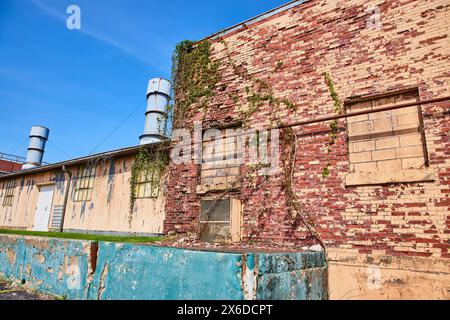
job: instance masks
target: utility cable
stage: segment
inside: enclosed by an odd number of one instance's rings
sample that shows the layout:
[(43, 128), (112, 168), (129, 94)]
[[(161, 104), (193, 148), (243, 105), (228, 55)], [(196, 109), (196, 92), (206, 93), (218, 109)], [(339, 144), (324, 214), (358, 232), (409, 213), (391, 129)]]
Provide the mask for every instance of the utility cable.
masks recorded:
[(60, 147), (50, 140), (47, 140), (48, 143), (57, 149), (62, 153), (69, 157), (69, 158), (73, 158), (73, 156), (69, 154)]
[(14, 155), (15, 155), (17, 151), (25, 145), (29, 138), (28, 135), (16, 148), (17, 149), (13, 149), (15, 150), (9, 154)]
[(145, 100), (137, 106), (121, 123), (119, 123), (103, 140), (88, 154), (91, 155), (105, 142), (116, 132), (139, 110), (147, 101), (148, 100)]

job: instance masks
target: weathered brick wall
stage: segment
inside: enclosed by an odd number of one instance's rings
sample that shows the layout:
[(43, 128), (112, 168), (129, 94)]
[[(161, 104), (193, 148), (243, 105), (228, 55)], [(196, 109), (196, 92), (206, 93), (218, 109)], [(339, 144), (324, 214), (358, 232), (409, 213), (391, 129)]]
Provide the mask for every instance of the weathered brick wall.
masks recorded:
[[(367, 1), (308, 1), (294, 8), (228, 34), (224, 36), (230, 55), (240, 69), (255, 79), (262, 79), (270, 84), (277, 97), (288, 98), (298, 106), (296, 113), (283, 105), (276, 111), (265, 106), (251, 116), (249, 126), (255, 128), (267, 128), (273, 125), (269, 120), (274, 113), (283, 122), (310, 119), (334, 113), (332, 100), (321, 73), (330, 71), (341, 99), (368, 94), (380, 94), (405, 88), (418, 87), (420, 100), (450, 95), (450, 42), (448, 36), (450, 25), (450, 5), (447, 0), (417, 1), (399, 1), (387, 0), (370, 3), (380, 7), (382, 25), (380, 29), (368, 29)], [(328, 153), (329, 129), (328, 122), (296, 128), (297, 155), (294, 174), (295, 188), (303, 207), (315, 217), (319, 232), (329, 247), (342, 253), (377, 254), (420, 257), (449, 258), (450, 157), (449, 122), (448, 112), (443, 103), (423, 106), (424, 126), (430, 166), (436, 177), (435, 182), (404, 183), (369, 186), (346, 186), (346, 177), (350, 172), (348, 152), (346, 121), (340, 121), (340, 129), (336, 142)], [(301, 223), (297, 223), (287, 203), (283, 174), (268, 177), (255, 178), (258, 188), (254, 188), (255, 181), (244, 181), (241, 192), (234, 193), (244, 202), (244, 240), (285, 245), (304, 245), (312, 240)], [(201, 196), (196, 194), (200, 171), (198, 165), (172, 166), (166, 206), (165, 231), (197, 232)], [(208, 108), (203, 127), (216, 123), (232, 123), (241, 118), (241, 108), (246, 105), (241, 93), (252, 83), (227, 64), (227, 48), (217, 39), (214, 45), (214, 57), (220, 61), (222, 80)], [(203, 121), (204, 112), (197, 112), (185, 121), (185, 127), (192, 127), (194, 121)], [(330, 175), (323, 178), (323, 168), (329, 163)], [(231, 96), (237, 93), (239, 97), (239, 104)]]

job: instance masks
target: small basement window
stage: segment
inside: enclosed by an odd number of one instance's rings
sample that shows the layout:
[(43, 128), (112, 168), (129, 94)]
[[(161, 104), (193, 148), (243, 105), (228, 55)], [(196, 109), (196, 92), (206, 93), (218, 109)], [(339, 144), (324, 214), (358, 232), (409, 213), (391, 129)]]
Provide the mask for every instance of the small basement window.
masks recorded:
[(148, 168), (141, 171), (138, 177), (135, 187), (135, 192), (136, 198), (157, 198), (159, 194), (160, 182), (160, 175), (159, 170), (152, 168)]
[(94, 183), (96, 167), (88, 167), (81, 168), (78, 172), (75, 189), (75, 196), (74, 201), (79, 202), (90, 201), (92, 197), (92, 194)]
[(227, 199), (225, 200), (202, 200), (201, 203), (200, 226), (200, 240), (207, 242), (217, 242), (224, 241), (241, 242), (242, 212), (241, 202), (236, 199)]
[(14, 195), (16, 184), (16, 180), (10, 180), (4, 183), (4, 191), (3, 206), (5, 207), (14, 205), (13, 204)]

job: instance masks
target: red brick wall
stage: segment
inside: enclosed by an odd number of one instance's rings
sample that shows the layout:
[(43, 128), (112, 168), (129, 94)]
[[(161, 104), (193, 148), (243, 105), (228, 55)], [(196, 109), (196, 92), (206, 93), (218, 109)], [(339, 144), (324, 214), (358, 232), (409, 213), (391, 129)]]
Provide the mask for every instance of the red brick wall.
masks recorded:
[[(251, 117), (250, 126), (255, 128), (270, 127), (269, 117), (275, 112), (282, 122), (310, 119), (334, 113), (332, 101), (322, 75), (325, 71), (331, 74), (341, 99), (367, 94), (380, 94), (401, 88), (418, 87), (421, 100), (450, 95), (450, 42), (448, 36), (450, 24), (450, 4), (445, 0), (421, 1), (374, 1), (381, 9), (382, 29), (369, 29), (366, 25), (369, 15), (366, 11), (366, 1), (310, 1), (277, 15), (224, 36), (234, 61), (252, 77), (263, 79), (269, 83), (277, 96), (288, 98), (298, 106), (296, 113), (285, 107), (275, 110), (265, 107)], [(373, 186), (351, 187), (345, 186), (345, 178), (349, 171), (346, 121), (340, 121), (340, 131), (336, 143), (328, 154), (329, 126), (325, 123), (296, 128), (298, 150), (295, 168), (295, 189), (304, 209), (315, 217), (319, 232), (328, 246), (363, 253), (380, 253), (392, 255), (427, 256), (449, 258), (450, 152), (448, 103), (423, 106), (425, 131), (431, 167), (437, 176), (436, 182), (404, 183)], [(287, 204), (282, 173), (268, 178), (259, 177), (258, 188), (252, 188), (254, 181), (245, 180), (241, 192), (234, 194), (244, 201), (244, 241), (252, 240), (258, 242), (301, 246), (313, 242), (301, 224), (297, 225)], [(172, 166), (168, 186), (165, 231), (197, 232), (201, 197), (196, 194), (199, 170), (197, 165)], [(239, 108), (229, 95), (234, 92), (243, 92), (249, 81), (236, 74), (226, 62), (226, 48), (217, 40), (214, 46), (214, 58), (220, 60), (222, 80), (214, 98), (210, 103), (203, 126), (215, 122), (230, 123), (240, 118)], [(185, 121), (185, 127), (192, 127), (193, 121), (202, 121), (203, 113), (199, 112)], [(326, 163), (330, 163), (330, 175), (324, 179), (322, 173)], [(276, 64), (283, 60), (283, 67), (277, 71)], [(240, 105), (245, 104), (241, 95)]]
[(0, 160), (0, 172), (7, 172), (7, 173), (20, 170), (22, 166), (21, 164), (13, 162), (2, 160)]

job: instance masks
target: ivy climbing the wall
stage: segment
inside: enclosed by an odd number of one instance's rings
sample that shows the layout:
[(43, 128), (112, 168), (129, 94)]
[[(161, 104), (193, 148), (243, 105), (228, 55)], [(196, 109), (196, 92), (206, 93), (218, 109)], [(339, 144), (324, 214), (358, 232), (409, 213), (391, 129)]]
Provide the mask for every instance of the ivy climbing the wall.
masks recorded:
[[(334, 82), (331, 76), (328, 72), (324, 72), (323, 75), (325, 79), (326, 84), (328, 87), (332, 100), (333, 100), (334, 110), (337, 115), (341, 115), (343, 111), (343, 104), (339, 97), (339, 96), (336, 91), (334, 86)], [(337, 138), (338, 128), (338, 123), (336, 119), (335, 121), (331, 122), (330, 125), (330, 145), (334, 144)]]
[[(229, 96), (237, 106), (241, 95), (243, 98), (247, 107), (241, 109), (241, 117), (240, 121), (243, 125), (243, 127), (249, 127), (251, 117), (265, 105), (269, 106), (274, 112), (271, 112), (269, 120), (273, 128), (279, 119), (277, 118), (282, 106), (284, 106), (293, 111), (297, 111), (297, 106), (292, 101), (285, 97), (282, 98), (276, 97), (275, 92), (271, 85), (265, 80), (260, 78), (256, 78), (252, 75), (244, 68), (242, 66), (238, 66), (231, 56), (228, 44), (223, 38), (220, 43), (224, 45), (226, 54), (225, 60), (227, 65), (232, 68), (234, 74), (240, 77), (244, 81), (248, 83), (248, 84), (243, 91), (237, 93), (235, 92), (230, 94)], [(277, 72), (284, 67), (284, 61), (278, 61), (275, 66), (274, 72)]]
[[(330, 93), (330, 95), (333, 101), (334, 109), (336, 115), (341, 115), (343, 112), (343, 104), (334, 86), (334, 82), (329, 72), (324, 72), (323, 75), (326, 84)], [(331, 148), (336, 142), (339, 129), (338, 121), (334, 120), (329, 124), (330, 130), (330, 139), (328, 147), (328, 152), (331, 153)], [(327, 178), (330, 174), (330, 162), (324, 168), (322, 174), (323, 178)]]
[(135, 206), (135, 202), (137, 197), (136, 192), (136, 187), (139, 181), (139, 178), (142, 173), (155, 172), (158, 174), (160, 179), (162, 179), (170, 160), (169, 155), (166, 144), (162, 144), (151, 151), (144, 147), (140, 148), (138, 153), (136, 156), (135, 161), (131, 169), (130, 186), (130, 195), (129, 222), (131, 225), (132, 214)]
[[(190, 112), (200, 112), (202, 108), (205, 115), (217, 88), (220, 80), (219, 70), (229, 68), (238, 78), (240, 88), (227, 94), (232, 101), (240, 117), (239, 121), (243, 127), (250, 127), (252, 117), (264, 107), (268, 107), (271, 111), (268, 119), (272, 128), (277, 126), (281, 116), (286, 110), (297, 111), (297, 106), (286, 97), (280, 97), (270, 84), (271, 73), (264, 79), (251, 74), (243, 65), (239, 65), (231, 56), (227, 42), (222, 39), (218, 41), (225, 46), (225, 57), (219, 61), (211, 60), (211, 43), (206, 40), (197, 43), (190, 41), (184, 41), (178, 44), (173, 55), (172, 78), (174, 86), (176, 100), (175, 107), (174, 128), (187, 127), (182, 123), (191, 117)], [(316, 229), (315, 216), (304, 208), (296, 193), (294, 186), (294, 173), (297, 151), (297, 137), (293, 129), (286, 129), (284, 137), (284, 145), (288, 153), (284, 166), (283, 185), (292, 216), (289, 218), (292, 228), (296, 230), (301, 223), (326, 251), (324, 242)], [(249, 167), (245, 174), (241, 174), (231, 187), (217, 195), (213, 204), (206, 212), (207, 216), (213, 211), (218, 202), (245, 183), (250, 186), (252, 178), (258, 175), (259, 167), (253, 168)], [(342, 112), (342, 105), (336, 92), (330, 75), (326, 73), (324, 75), (334, 102), (335, 111), (338, 113)], [(336, 138), (338, 127), (337, 122), (330, 127), (333, 144)], [(279, 72), (284, 66), (284, 61), (277, 61), (274, 66), (273, 73)], [(260, 189), (265, 184), (254, 182), (253, 191)], [(268, 208), (261, 208), (261, 215), (268, 215)], [(327, 165), (324, 175), (328, 176), (329, 170)], [(220, 63), (224, 64), (221, 68)]]
[(173, 128), (178, 128), (181, 124), (180, 122), (186, 119), (189, 110), (194, 104), (198, 107), (206, 109), (210, 98), (213, 97), (214, 89), (220, 77), (218, 72), (219, 62), (213, 62), (210, 57), (211, 53), (211, 43), (206, 40), (197, 43), (189, 40), (185, 40), (177, 45), (172, 58), (172, 79), (174, 86), (176, 102), (174, 121)]
[(294, 180), (295, 166), (297, 155), (297, 136), (293, 128), (286, 128), (283, 133), (282, 139), (286, 149), (286, 161), (283, 162), (283, 169), (284, 177), (283, 182), (286, 192), (287, 200), (292, 212), (290, 219), (291, 224), (293, 228), (297, 228), (300, 221), (308, 231), (320, 244), (325, 252), (327, 251), (325, 243), (316, 228), (316, 220), (312, 213), (303, 208), (294, 188)]

